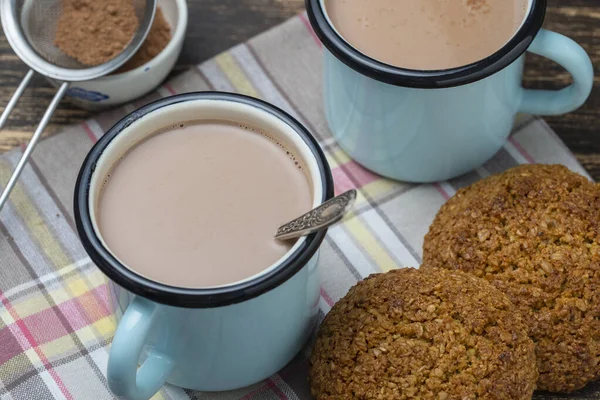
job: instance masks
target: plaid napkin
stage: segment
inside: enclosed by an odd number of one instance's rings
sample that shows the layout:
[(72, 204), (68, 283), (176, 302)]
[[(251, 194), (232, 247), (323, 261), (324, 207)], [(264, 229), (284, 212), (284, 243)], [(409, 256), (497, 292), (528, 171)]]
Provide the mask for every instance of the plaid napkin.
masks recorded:
[[(303, 122), (318, 139), (326, 152), (333, 171), (337, 194), (352, 188), (360, 189), (356, 209), (346, 223), (332, 229), (322, 247), (321, 260), (322, 287), (320, 301), (321, 317), (359, 280), (374, 272), (419, 265), (423, 238), (437, 210), (459, 188), (488, 175), (522, 163), (561, 163), (582, 174), (587, 175), (566, 147), (542, 120), (524, 116), (518, 119), (513, 135), (500, 152), (483, 167), (463, 177), (433, 185), (414, 185), (384, 179), (362, 168), (337, 147), (328, 130), (322, 109), (321, 92), (321, 46), (310, 28), (305, 15), (301, 15), (204, 63), (169, 82), (144, 99), (67, 129), (40, 144), (0, 217), (0, 399), (5, 400), (65, 399), (99, 400), (112, 398), (105, 379), (109, 345), (115, 329), (115, 319), (110, 315), (105, 277), (90, 261), (79, 242), (73, 222), (72, 197), (75, 179), (85, 155), (102, 134), (127, 113), (148, 102), (164, 96), (191, 91), (214, 90), (238, 92), (262, 98), (283, 108)], [(296, 359), (276, 375), (251, 387), (227, 393), (204, 393), (188, 391), (167, 385), (154, 399), (310, 399), (307, 377), (309, 346)], [(19, 150), (0, 156), (0, 182), (5, 182), (20, 156)], [(562, 398), (596, 398), (598, 390), (590, 388), (584, 394)]]

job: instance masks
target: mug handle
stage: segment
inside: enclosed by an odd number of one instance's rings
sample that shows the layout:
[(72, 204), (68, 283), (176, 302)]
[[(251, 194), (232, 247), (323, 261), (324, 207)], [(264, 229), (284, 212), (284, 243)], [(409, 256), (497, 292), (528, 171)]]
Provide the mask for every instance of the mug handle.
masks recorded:
[(580, 107), (588, 98), (592, 90), (594, 79), (594, 72), (592, 62), (583, 48), (570, 38), (554, 32), (542, 29), (532, 43), (528, 51), (556, 62), (566, 69), (573, 76), (573, 84), (558, 91), (550, 90), (524, 90), (520, 108), (520, 112), (536, 115), (556, 115), (568, 113)]
[(143, 347), (147, 340), (152, 325), (157, 315), (157, 304), (137, 296), (129, 306), (118, 325), (112, 344), (108, 361), (107, 378), (110, 389), (117, 397), (124, 397), (130, 400), (148, 400), (163, 386), (174, 366), (173, 360), (168, 356), (154, 349), (138, 370), (138, 361)]

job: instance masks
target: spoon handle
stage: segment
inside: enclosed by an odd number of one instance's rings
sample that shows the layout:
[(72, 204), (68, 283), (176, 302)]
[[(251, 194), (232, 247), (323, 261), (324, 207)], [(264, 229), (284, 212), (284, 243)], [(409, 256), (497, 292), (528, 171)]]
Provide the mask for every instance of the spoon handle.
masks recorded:
[(296, 238), (308, 235), (322, 229), (324, 229), (340, 221), (353, 205), (357, 195), (356, 189), (352, 189), (327, 201), (314, 209), (296, 219), (285, 224), (279, 227), (275, 236), (276, 239), (287, 240)]

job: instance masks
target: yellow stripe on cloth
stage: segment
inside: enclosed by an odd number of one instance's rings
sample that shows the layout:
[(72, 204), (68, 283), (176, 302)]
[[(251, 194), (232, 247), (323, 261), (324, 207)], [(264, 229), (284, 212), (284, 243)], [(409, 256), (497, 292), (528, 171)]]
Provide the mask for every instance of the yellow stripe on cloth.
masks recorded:
[(112, 338), (116, 329), (117, 322), (114, 315), (109, 315), (98, 320), (75, 331), (75, 333), (84, 345), (91, 343), (96, 343)]
[(367, 194), (370, 198), (370, 199), (379, 204), (380, 201), (387, 196), (394, 195), (399, 195), (410, 189), (412, 184), (405, 183), (399, 182), (395, 182), (389, 179), (385, 178), (380, 178), (367, 184), (362, 187), (361, 191)]
[(216, 63), (222, 70), (234, 87), (239, 93), (257, 98), (259, 97), (257, 90), (248, 79), (231, 54), (227, 52), (219, 54), (215, 59)]
[[(54, 238), (52, 233), (43, 219), (40, 215), (31, 201), (20, 183), (17, 183), (12, 192), (10, 198), (15, 208), (25, 223), (28, 230), (39, 244), (41, 249), (54, 266), (55, 270), (72, 263), (64, 252), (60, 245)], [(0, 182), (7, 182), (13, 170), (5, 163), (0, 163)]]
[(31, 364), (34, 368), (39, 368), (43, 366), (44, 364), (41, 357), (40, 358), (40, 354), (42, 350), (38, 348), (30, 348), (24, 351), (24, 353)]
[(361, 206), (367, 202), (367, 201), (364, 195), (361, 190), (357, 190), (357, 196), (355, 202), (355, 207), (357, 206)]
[[(5, 307), (1, 308), (0, 309), (0, 320), (3, 324), (0, 324), (0, 328), (11, 325), (16, 322), (15, 321), (14, 317), (13, 319), (13, 314)], [(20, 319), (17, 314), (17, 320)]]
[(398, 188), (398, 184), (384, 178), (380, 178), (363, 186), (362, 190), (368, 194), (371, 198), (376, 199), (383, 197), (383, 196), (392, 192)]
[(157, 393), (150, 399), (153, 400), (165, 400), (165, 398), (161, 391)]
[(109, 315), (93, 323), (92, 325), (101, 336), (102, 337), (109, 337), (113, 334), (116, 329), (116, 322), (115, 318), (111, 315)]
[(76, 346), (74, 343), (73, 339), (69, 333), (59, 338), (44, 344), (40, 345), (40, 347), (44, 355), (50, 360), (54, 358), (58, 358), (75, 350)]
[(385, 249), (381, 246), (379, 242), (364, 225), (353, 213), (349, 213), (348, 219), (344, 224), (347, 229), (356, 240), (358, 244), (362, 247), (375, 262), (381, 271), (386, 272), (399, 267), (387, 253)]
[(68, 287), (71, 297), (79, 297), (86, 293), (90, 291), (90, 289), (86, 283), (82, 278), (80, 274), (70, 278), (64, 283), (64, 287)]
[(333, 169), (339, 166), (351, 161), (350, 157), (342, 150), (338, 148), (334, 148), (326, 152), (326, 157), (331, 169)]
[(18, 315), (22, 319), (50, 308), (50, 305), (45, 297), (39, 292), (35, 292), (20, 299), (13, 301), (13, 308)]
[(108, 282), (108, 278), (98, 269), (94, 269), (87, 274), (87, 280), (89, 284), (90, 288), (90, 290), (98, 287)]

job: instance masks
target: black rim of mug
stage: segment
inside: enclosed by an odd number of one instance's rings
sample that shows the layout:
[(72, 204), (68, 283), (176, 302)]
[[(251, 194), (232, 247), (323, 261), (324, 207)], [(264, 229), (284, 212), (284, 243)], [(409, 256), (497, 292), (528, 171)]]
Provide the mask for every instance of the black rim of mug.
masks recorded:
[(385, 83), (400, 86), (425, 89), (454, 87), (474, 82), (490, 76), (511, 64), (526, 51), (541, 28), (545, 17), (546, 7), (546, 0), (532, 0), (530, 11), (521, 27), (513, 37), (498, 51), (484, 59), (471, 64), (451, 69), (423, 71), (396, 67), (376, 60), (358, 51), (342, 38), (329, 23), (322, 5), (322, 0), (306, 0), (307, 13), (311, 24), (317, 36), (328, 50), (337, 58), (349, 67), (363, 75)]
[(323, 188), (323, 201), (333, 197), (333, 178), (324, 154), (316, 140), (303, 125), (284, 111), (270, 104), (257, 99), (232, 93), (210, 92), (195, 92), (168, 97), (149, 104), (129, 114), (111, 128), (93, 147), (88, 154), (80, 170), (75, 189), (74, 205), (76, 225), (82, 244), (92, 260), (105, 275), (118, 285), (131, 292), (162, 304), (188, 308), (204, 308), (224, 306), (245, 301), (258, 296), (277, 287), (292, 277), (305, 266), (319, 248), (326, 235), (325, 231), (310, 235), (300, 247), (276, 268), (252, 280), (242, 283), (219, 288), (193, 289), (174, 287), (150, 280), (132, 271), (119, 262), (102, 244), (93, 226), (89, 206), (90, 185), (97, 161), (107, 147), (116, 136), (135, 121), (166, 106), (194, 100), (210, 100), (234, 102), (252, 106), (277, 117), (293, 129), (302, 138), (314, 155), (320, 171)]

